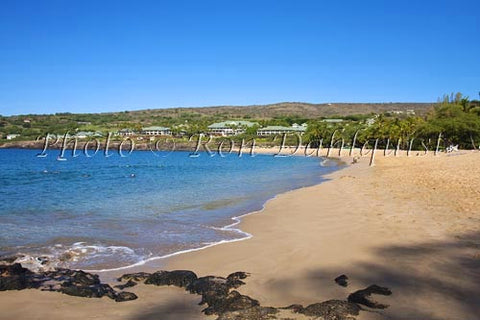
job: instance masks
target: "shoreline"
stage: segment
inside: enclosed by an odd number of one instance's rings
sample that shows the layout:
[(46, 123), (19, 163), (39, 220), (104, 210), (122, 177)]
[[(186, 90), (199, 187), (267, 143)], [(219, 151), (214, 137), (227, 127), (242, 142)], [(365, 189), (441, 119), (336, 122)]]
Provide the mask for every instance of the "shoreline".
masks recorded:
[[(435, 195), (446, 190), (451, 191), (448, 185), (435, 185), (429, 190), (406, 184), (402, 174), (422, 165), (445, 166), (456, 170), (461, 161), (467, 161), (462, 170), (451, 174), (461, 174), (465, 180), (471, 173), (469, 169), (480, 158), (478, 153), (466, 152), (458, 154), (427, 158), (414, 157), (381, 159), (377, 167), (368, 167), (368, 160), (364, 158), (358, 163), (326, 175), (330, 180), (314, 186), (299, 189), (278, 195), (274, 200), (267, 203), (262, 214), (251, 215), (242, 220), (240, 228), (254, 236), (248, 241), (214, 247), (201, 253), (197, 252), (171, 258), (166, 261), (166, 271), (180, 268), (192, 270), (201, 274), (222, 274), (239, 270), (250, 272), (253, 276), (241, 290), (242, 294), (256, 296), (262, 304), (278, 306), (294, 303), (306, 304), (325, 299), (340, 298), (346, 293), (332, 282), (339, 274), (347, 274), (352, 280), (351, 290), (367, 286), (372, 283), (385, 285), (401, 296), (395, 305), (381, 313), (386, 317), (418, 317), (420, 306), (430, 306), (426, 317), (444, 319), (441, 314), (450, 319), (474, 319), (474, 315), (465, 311), (472, 305), (453, 299), (450, 280), (458, 271), (471, 276), (477, 273), (475, 268), (467, 268), (453, 259), (449, 247), (460, 246), (459, 252), (468, 252), (465, 258), (476, 257), (469, 263), (480, 266), (478, 253), (457, 239), (476, 237), (476, 231), (480, 226), (480, 217), (470, 210), (471, 216), (464, 218), (466, 208), (437, 204), (445, 194)], [(395, 253), (387, 259), (377, 252), (398, 251), (414, 261), (398, 267), (389, 265), (399, 258)], [(430, 264), (451, 265), (449, 271), (439, 269), (438, 279), (432, 280), (428, 273), (440, 267), (431, 268)], [(409, 283), (409, 274), (403, 274), (401, 268), (411, 269), (413, 279), (418, 274), (418, 280), (424, 280), (426, 284)], [(323, 218), (312, 217), (312, 212), (319, 204), (323, 205)], [(425, 206), (415, 192), (426, 192), (431, 198)], [(404, 180), (393, 186), (378, 178), (393, 178)], [(480, 288), (465, 284), (465, 292), (480, 292)], [(327, 193), (319, 201), (312, 201), (312, 196), (323, 192)], [(356, 209), (358, 214), (348, 208), (349, 202), (354, 209), (356, 204), (371, 206)], [(429, 253), (427, 248), (433, 247), (442, 254)], [(302, 211), (303, 215), (292, 217), (293, 210)], [(412, 296), (417, 289), (423, 292), (417, 298)], [(430, 187), (428, 177), (419, 181)], [(419, 256), (411, 257), (409, 251), (420, 252)], [(396, 283), (400, 277), (409, 285)], [(428, 292), (426, 288), (435, 289), (439, 292)], [(430, 283), (443, 283), (437, 288)], [(379, 195), (388, 186), (391, 190)], [(475, 202), (467, 197), (473, 208)], [(310, 222), (296, 221), (311, 218)], [(304, 201), (311, 201), (309, 205), (303, 205)], [(373, 197), (367, 201), (362, 196)], [(346, 192), (342, 197), (337, 191)], [(343, 209), (336, 201), (347, 207)], [(454, 215), (452, 211), (458, 209), (458, 213)], [(317, 224), (315, 229), (309, 224)], [(410, 299), (419, 299), (415, 303)]]
[[(307, 188), (317, 186), (329, 180), (325, 178), (325, 180), (313, 185), (288, 190), (275, 195), (265, 201), (259, 210), (252, 211), (229, 218), (235, 222), (222, 227), (213, 227), (213, 228), (226, 231), (234, 231), (245, 235), (243, 236), (245, 237), (227, 240), (223, 239), (216, 242), (205, 244), (204, 246), (196, 248), (181, 250), (161, 256), (148, 258), (148, 259), (126, 266), (98, 270), (90, 269), (78, 269), (87, 272), (99, 274), (102, 279), (109, 281), (121, 275), (118, 271), (125, 272), (143, 272), (146, 270), (155, 271), (159, 267), (163, 266), (162, 261), (166, 262), (171, 258), (181, 255), (187, 254), (204, 250), (220, 245), (248, 240), (252, 238), (254, 235), (245, 231), (240, 228), (232, 228), (232, 227), (241, 225), (243, 219), (251, 215), (261, 214), (265, 209), (268, 203), (278, 198), (279, 196)], [(326, 160), (334, 161), (339, 168), (333, 172), (334, 173), (341, 170), (348, 166), (345, 161), (338, 158), (331, 158)], [(270, 150), (263, 149), (258, 153), (264, 155), (273, 155)], [(325, 175), (320, 176), (323, 178), (333, 173), (331, 171)], [(154, 265), (153, 269), (150, 265)]]
[(243, 217), (263, 211), (262, 210), (250, 212), (239, 216), (235, 216), (230, 219), (236, 221), (229, 225), (219, 228), (217, 228), (221, 230), (234, 231), (245, 234), (245, 237), (236, 239), (226, 240), (221, 240), (217, 242), (207, 244), (202, 247), (182, 250), (167, 254), (163, 256), (153, 257), (147, 259), (128, 266), (110, 268), (110, 269), (95, 270), (85, 269), (78, 269), (90, 273), (95, 273), (100, 275), (104, 274), (107, 278), (110, 273), (115, 273), (115, 274), (119, 271), (125, 271), (140, 272), (144, 266), (159, 260), (165, 260), (175, 256), (203, 250), (219, 245), (234, 242), (242, 241), (250, 239), (253, 235), (236, 228), (232, 229), (230, 227), (240, 224)]
[[(157, 265), (156, 262), (160, 263), (172, 257), (193, 252), (201, 251), (219, 245), (251, 239), (252, 234), (246, 232), (240, 228), (233, 228), (241, 223), (244, 217), (263, 212), (268, 202), (275, 200), (279, 195), (312, 186), (324, 182), (323, 176), (329, 172), (319, 175), (320, 182), (310, 185), (298, 187), (296, 186), (291, 186), (292, 188), (273, 195), (262, 202), (258, 201), (258, 209), (250, 211), (242, 210), (244, 212), (234, 216), (227, 218), (230, 223), (220, 227), (211, 227), (214, 229), (225, 231), (231, 231), (241, 235), (241, 238), (223, 239), (214, 242), (206, 243), (199, 247), (195, 247), (173, 252), (158, 256), (148, 257), (147, 258), (129, 265), (113, 266), (113, 265), (106, 268), (99, 269), (87, 268), (71, 268), (71, 270), (81, 270), (92, 273), (96, 273), (110, 281), (113, 279), (108, 275), (113, 274), (118, 275), (118, 272), (123, 272), (140, 270), (144, 267), (153, 264)], [(24, 258), (17, 259), (27, 268), (41, 269), (46, 266), (36, 260), (34, 255), (26, 254)], [(276, 152), (275, 148), (258, 148), (255, 155), (272, 155)], [(335, 158), (325, 160), (335, 162), (336, 170), (341, 170), (345, 163)], [(177, 152), (185, 153), (185, 150), (174, 150)], [(303, 157), (296, 153), (295, 157)], [(56, 263), (52, 263), (51, 267), (55, 267)], [(147, 150), (135, 150), (138, 151), (149, 151)], [(45, 254), (45, 259), (49, 256)], [(287, 147), (286, 152), (289, 152)], [(238, 152), (236, 149), (234, 152)], [(235, 157), (234, 153), (232, 156)]]
[[(374, 298), (391, 305), (386, 310), (361, 313), (358, 319), (475, 319), (479, 311), (480, 289), (472, 279), (477, 278), (480, 265), (479, 241), (480, 215), (475, 209), (479, 206), (480, 182), (476, 182), (480, 169), (475, 165), (480, 159), (480, 152), (461, 152), (450, 156), (444, 154), (437, 157), (379, 157), (377, 166), (369, 167), (367, 157), (325, 176), (328, 180), (316, 185), (282, 193), (267, 201), (262, 212), (255, 211), (242, 218), (239, 224), (240, 229), (254, 236), (248, 240), (226, 243), (168, 258), (161, 264), (153, 263), (137, 267), (135, 271), (147, 271), (189, 269), (201, 276), (214, 274), (224, 276), (236, 271), (244, 271), (252, 274), (238, 291), (259, 300), (262, 305), (280, 306), (298, 303), (303, 305), (329, 299), (344, 299), (346, 294), (374, 283), (392, 289), (392, 298)], [(16, 299), (27, 301), (36, 312), (51, 318), (61, 318), (62, 311), (75, 312), (87, 319), (94, 319), (90, 305), (102, 308), (102, 319), (116, 318), (109, 315), (116, 310), (128, 315), (120, 318), (133, 319), (144, 313), (140, 306), (162, 304), (148, 286), (140, 285), (133, 289), (140, 299), (119, 305), (104, 299), (85, 299), (71, 297), (56, 293), (41, 293), (31, 290), (16, 292), (1, 292), (1, 309), (9, 312), (2, 318), (25, 318), (26, 311), (9, 311), (7, 305)], [(153, 317), (169, 319), (168, 315), (176, 315), (173, 319), (215, 319), (200, 313), (201, 308), (191, 309), (198, 300), (179, 292), (176, 288), (156, 288), (162, 291), (162, 297), (175, 300), (181, 308), (159, 308), (150, 313)], [(349, 286), (345, 288), (336, 285), (332, 279), (344, 273), (349, 277)], [(49, 309), (44, 306), (46, 299), (57, 307)], [(112, 273), (101, 277), (112, 279), (116, 274)], [(342, 157), (347, 162), (351, 157)]]

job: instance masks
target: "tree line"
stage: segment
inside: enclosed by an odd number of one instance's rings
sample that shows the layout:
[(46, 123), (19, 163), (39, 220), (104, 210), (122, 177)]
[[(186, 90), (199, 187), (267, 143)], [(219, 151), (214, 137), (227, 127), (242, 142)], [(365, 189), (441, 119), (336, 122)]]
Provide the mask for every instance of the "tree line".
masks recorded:
[(471, 149), (478, 148), (480, 143), (480, 100), (471, 100), (460, 93), (444, 95), (432, 109), (424, 116), (393, 115), (387, 114), (374, 115), (367, 121), (349, 121), (336, 124), (331, 124), (320, 121), (312, 121), (309, 125), (304, 138), (305, 142), (317, 144), (321, 141), (327, 144), (334, 131), (336, 139), (344, 139), (347, 145), (351, 143), (354, 136), (359, 144), (378, 139), (379, 147), (384, 147), (387, 143), (391, 145), (399, 143), (402, 148), (408, 148), (411, 142), (414, 149), (421, 149), (427, 147), (434, 150), (438, 141), (439, 135), (441, 135), (441, 147), (447, 147), (451, 145), (457, 145), (463, 149)]
[[(372, 139), (379, 139), (379, 147), (384, 146), (388, 143), (393, 144), (399, 143), (403, 149), (413, 141), (412, 148), (422, 149), (425, 145), (432, 149), (436, 146), (438, 135), (442, 134), (442, 148), (452, 144), (465, 149), (477, 148), (480, 143), (480, 101), (471, 99), (458, 93), (442, 96), (430, 111), (421, 116), (402, 113), (363, 114), (343, 116), (335, 116), (343, 121), (336, 123), (326, 122), (324, 118), (311, 119), (307, 117), (291, 116), (278, 116), (268, 119), (253, 119), (249, 116), (241, 119), (227, 119), (218, 114), (209, 116), (196, 114), (189, 112), (180, 113), (175, 117), (155, 117), (149, 125), (158, 125), (170, 127), (175, 135), (190, 135), (208, 132), (208, 125), (214, 122), (229, 120), (247, 120), (258, 123), (258, 126), (247, 128), (245, 134), (233, 138), (237, 140), (256, 137), (257, 128), (273, 125), (284, 126), (290, 126), (295, 123), (308, 123), (307, 132), (302, 137), (302, 143), (315, 145), (320, 142), (327, 143), (334, 132), (337, 139), (344, 139), (347, 146), (351, 144), (353, 136), (360, 145)], [(117, 131), (123, 128), (128, 128), (139, 131), (144, 126), (143, 122), (131, 118), (128, 112), (114, 114), (77, 114), (65, 113), (50, 115), (31, 115), (11, 117), (0, 117), (0, 134), (4, 137), (10, 133), (21, 133), (20, 140), (32, 140), (39, 136), (48, 133), (59, 133), (81, 131), (99, 131), (104, 133)], [(268, 142), (268, 138), (257, 139)], [(288, 138), (294, 142), (295, 137)]]

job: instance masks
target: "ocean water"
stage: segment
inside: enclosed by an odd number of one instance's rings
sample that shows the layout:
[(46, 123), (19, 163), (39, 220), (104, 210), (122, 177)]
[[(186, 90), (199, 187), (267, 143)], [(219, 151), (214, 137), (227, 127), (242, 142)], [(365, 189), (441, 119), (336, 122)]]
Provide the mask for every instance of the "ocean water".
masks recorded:
[(261, 209), (267, 200), (282, 192), (319, 183), (323, 175), (337, 169), (337, 165), (321, 166), (322, 158), (290, 157), (277, 158), (270, 155), (242, 156), (231, 154), (225, 157), (215, 156), (211, 157), (204, 152), (195, 158), (189, 157), (189, 152), (165, 152), (135, 151), (127, 157), (120, 157), (117, 153), (107, 158), (100, 154), (89, 158), (83, 155), (73, 158), (67, 154), (67, 161), (56, 161), (57, 151), (50, 151), (48, 156), (43, 158), (36, 157), (38, 150), (0, 149), (0, 255), (24, 254), (33, 257), (45, 256), (58, 266), (91, 270), (103, 270), (123, 267), (181, 252), (200, 248), (223, 241), (236, 241), (250, 236), (235, 227), (238, 216)]

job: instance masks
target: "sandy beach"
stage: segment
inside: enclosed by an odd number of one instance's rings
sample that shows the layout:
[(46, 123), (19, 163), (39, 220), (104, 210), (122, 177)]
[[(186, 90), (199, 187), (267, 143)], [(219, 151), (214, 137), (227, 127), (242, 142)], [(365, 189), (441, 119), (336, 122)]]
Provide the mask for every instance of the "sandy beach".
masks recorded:
[[(386, 157), (377, 154), (374, 166), (370, 168), (368, 156), (351, 165), (352, 158), (345, 155), (340, 158), (350, 165), (328, 176), (329, 180), (318, 185), (292, 191), (278, 196), (267, 203), (263, 211), (243, 217), (239, 227), (254, 236), (248, 240), (224, 244), (158, 261), (137, 268), (116, 273), (101, 274), (102, 279), (111, 280), (115, 275), (135, 271), (189, 269), (201, 276), (208, 275), (226, 276), (234, 271), (244, 271), (252, 274), (238, 291), (258, 300), (262, 306), (280, 307), (295, 304), (305, 305), (331, 299), (344, 299), (353, 291), (375, 284), (390, 288), (394, 294), (388, 297), (375, 297), (378, 301), (391, 305), (386, 309), (373, 312), (363, 310), (357, 319), (477, 319), (480, 312), (480, 288), (478, 281), (480, 274), (480, 168), (477, 164), (480, 159), (480, 152), (462, 151), (453, 154), (436, 156)], [(136, 301), (116, 303), (107, 298), (97, 299), (78, 298), (55, 293), (32, 290), (0, 292), (0, 319), (213, 319), (217, 317), (201, 315), (200, 296), (187, 294), (179, 288), (139, 285), (129, 290), (139, 295)], [(349, 285), (345, 288), (338, 285), (332, 280), (343, 273), (349, 277)], [(298, 317), (289, 313), (288, 318)]]

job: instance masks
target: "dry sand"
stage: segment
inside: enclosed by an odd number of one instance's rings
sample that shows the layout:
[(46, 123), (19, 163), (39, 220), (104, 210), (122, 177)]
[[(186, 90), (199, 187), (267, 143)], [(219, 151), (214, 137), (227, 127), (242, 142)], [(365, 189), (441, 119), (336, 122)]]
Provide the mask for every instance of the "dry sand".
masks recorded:
[[(225, 244), (159, 261), (140, 268), (149, 271), (156, 269), (190, 269), (201, 275), (215, 274), (225, 276), (234, 271), (245, 271), (251, 274), (239, 291), (260, 301), (261, 305), (282, 306), (298, 303), (305, 305), (334, 298), (345, 299), (349, 293), (374, 283), (393, 290), (393, 296), (377, 298), (391, 306), (381, 312), (362, 312), (360, 319), (479, 319), (480, 309), (480, 168), (477, 164), (480, 160), (480, 152), (460, 152), (450, 155), (419, 157), (383, 157), (378, 153), (374, 167), (368, 167), (368, 157), (329, 176), (330, 180), (319, 185), (285, 193), (268, 202), (262, 212), (245, 217), (239, 227), (252, 234), (253, 239)], [(141, 285), (130, 290), (140, 295), (137, 301), (115, 303), (108, 299), (91, 299), (70, 297), (60, 294), (31, 290), (16, 292), (0, 292), (0, 319), (68, 319), (72, 318), (93, 319), (215, 319), (200, 314), (201, 307), (195, 305), (201, 299), (175, 288), (160, 288)], [(347, 289), (336, 285), (332, 279), (345, 273), (350, 279)], [(102, 278), (110, 278), (113, 274), (103, 274)], [(352, 158), (343, 158), (350, 163)]]

